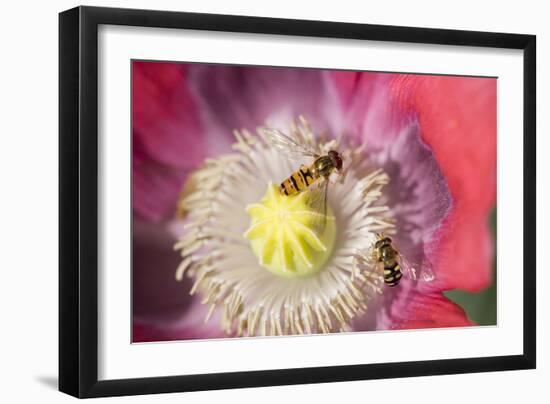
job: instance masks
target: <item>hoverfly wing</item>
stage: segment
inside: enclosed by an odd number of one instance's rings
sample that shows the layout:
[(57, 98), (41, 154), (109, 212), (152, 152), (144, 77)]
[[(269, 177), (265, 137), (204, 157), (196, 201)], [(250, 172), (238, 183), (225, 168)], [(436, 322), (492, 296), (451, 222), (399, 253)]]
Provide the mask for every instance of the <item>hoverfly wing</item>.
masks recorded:
[(430, 282), (434, 280), (435, 278), (435, 273), (433, 269), (433, 266), (430, 261), (426, 258), (423, 262), (422, 264), (421, 271), (421, 279), (426, 282)]
[(375, 243), (372, 243), (361, 255), (366, 264), (372, 267), (376, 267), (381, 273), (383, 267), (378, 259), (377, 250), (375, 247)]
[[(310, 187), (309, 191), (308, 205), (313, 209), (316, 214), (314, 217), (312, 224), (317, 234), (322, 235), (325, 231), (328, 218), (327, 205), (327, 200), (329, 183), (328, 179), (321, 179), (318, 183)], [(335, 220), (332, 217), (331, 220)]]
[(299, 159), (305, 157), (317, 158), (319, 155), (317, 152), (307, 145), (300, 143), (289, 136), (278, 130), (273, 128), (261, 128), (257, 131), (263, 136), (266, 141), (279, 151), (294, 159)]
[(435, 279), (435, 275), (433, 269), (433, 267), (429, 259), (425, 258), (424, 259), (421, 264), (414, 263), (405, 258), (403, 255), (399, 254), (399, 259), (402, 272), (405, 277), (412, 280), (417, 281), (431, 282)]
[(373, 292), (380, 293), (381, 291), (380, 287), (384, 284), (383, 276), (384, 276), (382, 263), (378, 258), (378, 257), (374, 242), (371, 245), (365, 248), (358, 249), (354, 252), (352, 260), (352, 277), (361, 275), (369, 279), (368, 286)]
[(402, 272), (405, 278), (407, 278), (415, 281), (419, 278), (417, 278), (419, 270), (418, 265), (415, 264), (411, 262), (403, 256), (404, 255), (399, 254), (399, 262), (401, 269)]

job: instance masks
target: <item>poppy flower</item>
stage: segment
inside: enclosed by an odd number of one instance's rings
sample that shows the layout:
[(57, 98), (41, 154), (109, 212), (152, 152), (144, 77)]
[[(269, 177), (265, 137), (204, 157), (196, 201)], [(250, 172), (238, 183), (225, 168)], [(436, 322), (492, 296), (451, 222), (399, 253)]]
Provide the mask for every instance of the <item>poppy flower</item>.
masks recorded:
[[(457, 288), (477, 292), (491, 283), (492, 240), (486, 220), (496, 197), (496, 80), (484, 78), (332, 71), (310, 69), (224, 66), (146, 62), (133, 62), (133, 300), (133, 342), (226, 337), (240, 335), (267, 335), (465, 326), (473, 324), (462, 308), (444, 297), (443, 291)], [(275, 128), (323, 153), (337, 149), (345, 159), (341, 174), (333, 176), (328, 187), (326, 223), (321, 232), (316, 231), (315, 212), (308, 212), (307, 191), (290, 200), (277, 192), (277, 185), (301, 165), (271, 145), (264, 133)], [(387, 287), (374, 265), (358, 264), (363, 253), (373, 244), (378, 233), (388, 233), (402, 255), (421, 271), (430, 267), (436, 278), (403, 279), (396, 287)]]

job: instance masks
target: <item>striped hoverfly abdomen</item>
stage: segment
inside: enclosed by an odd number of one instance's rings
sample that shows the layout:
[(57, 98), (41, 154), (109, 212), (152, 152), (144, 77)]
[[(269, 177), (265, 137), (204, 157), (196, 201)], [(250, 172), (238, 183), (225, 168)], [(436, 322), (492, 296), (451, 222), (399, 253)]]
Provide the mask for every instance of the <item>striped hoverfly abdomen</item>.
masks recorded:
[(398, 251), (393, 247), (392, 240), (388, 237), (381, 237), (375, 244), (374, 250), (375, 248), (376, 259), (383, 267), (383, 276), (385, 284), (389, 286), (394, 286), (398, 285), (402, 277), (401, 267), (398, 262)]
[(280, 184), (279, 189), (281, 194), (288, 195), (293, 195), (303, 191), (316, 182), (319, 178), (316, 172), (306, 165), (302, 165), (299, 169), (293, 173), (286, 179)]

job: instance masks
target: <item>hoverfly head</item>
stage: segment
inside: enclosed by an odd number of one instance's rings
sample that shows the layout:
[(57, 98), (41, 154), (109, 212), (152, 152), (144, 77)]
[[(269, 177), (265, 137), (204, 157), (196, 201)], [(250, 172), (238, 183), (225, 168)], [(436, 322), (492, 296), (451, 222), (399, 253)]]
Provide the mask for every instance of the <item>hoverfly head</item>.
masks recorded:
[(383, 233), (377, 233), (376, 236), (375, 248), (379, 248), (385, 245), (391, 244), (392, 240)]
[(343, 162), (342, 156), (336, 151), (331, 149), (328, 153), (328, 154), (332, 161), (333, 165), (338, 172), (340, 172), (342, 168)]

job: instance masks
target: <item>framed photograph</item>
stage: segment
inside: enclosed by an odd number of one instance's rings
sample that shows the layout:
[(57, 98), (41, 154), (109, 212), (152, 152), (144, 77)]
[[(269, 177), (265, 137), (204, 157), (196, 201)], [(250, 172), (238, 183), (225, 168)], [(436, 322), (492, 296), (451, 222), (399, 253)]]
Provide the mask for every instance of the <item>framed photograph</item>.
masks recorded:
[(60, 133), (60, 260), (59, 389), (78, 398), (477, 372), (535, 368), (535, 325), (535, 36), (526, 35), (158, 11), (79, 7), (59, 14)]

